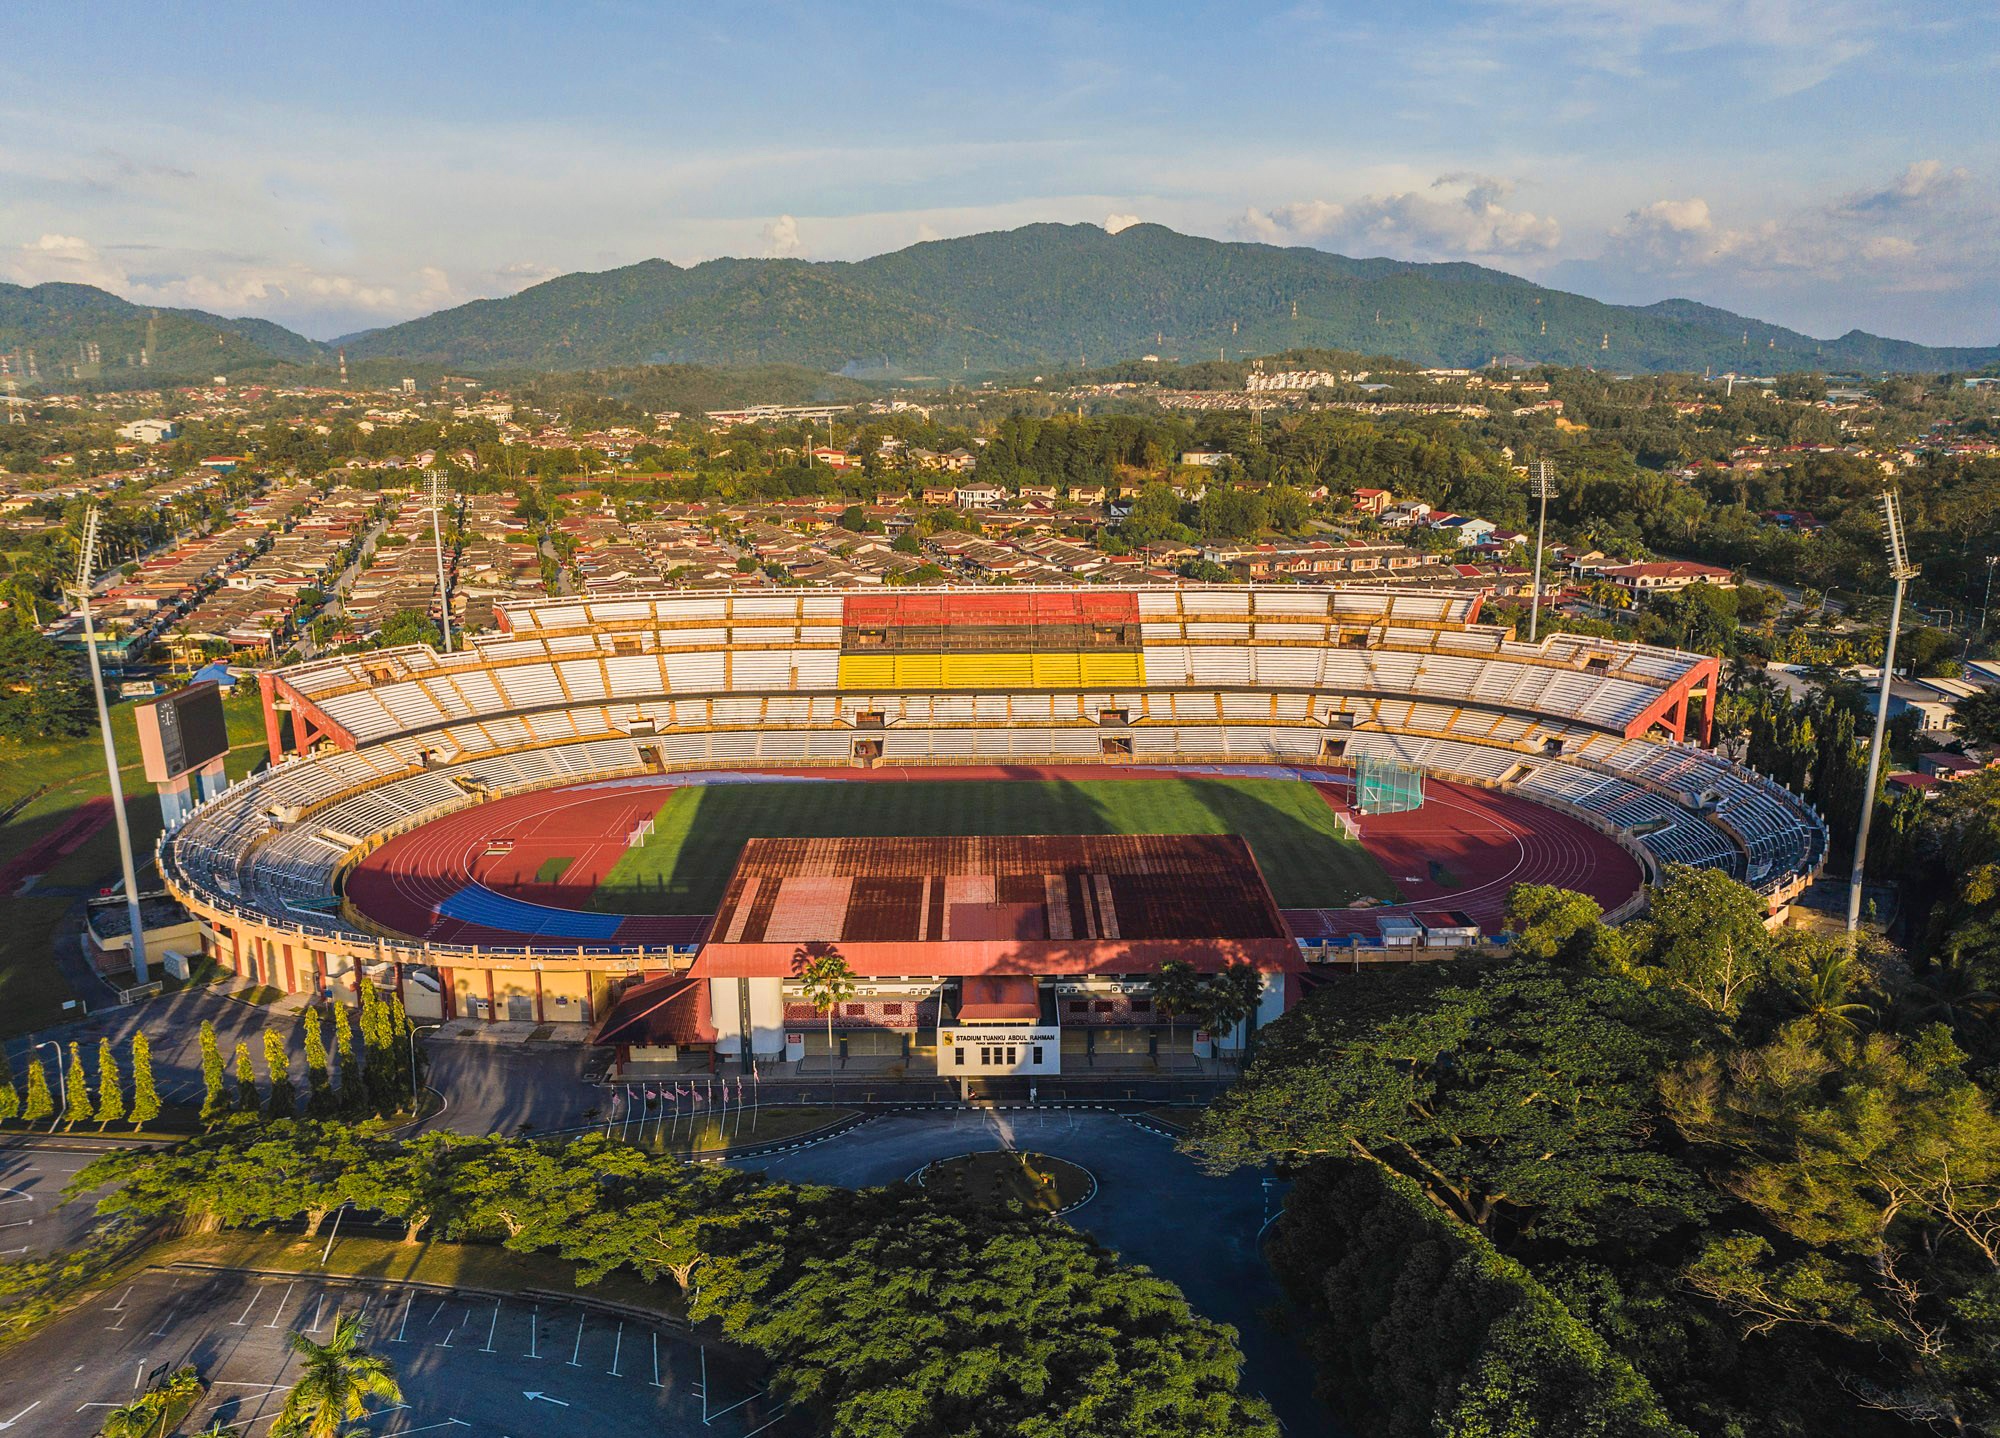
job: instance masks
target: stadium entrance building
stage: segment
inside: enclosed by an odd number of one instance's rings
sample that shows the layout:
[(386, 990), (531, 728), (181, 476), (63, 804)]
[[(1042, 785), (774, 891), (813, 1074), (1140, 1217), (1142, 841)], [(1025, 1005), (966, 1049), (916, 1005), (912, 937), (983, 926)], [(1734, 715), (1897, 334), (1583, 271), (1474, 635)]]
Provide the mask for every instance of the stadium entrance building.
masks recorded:
[[(832, 1012), (833, 1045), (840, 1055), (914, 1059), (934, 1044), (938, 1073), (950, 1077), (1060, 1073), (1065, 1054), (1155, 1053), (1168, 1033), (1151, 991), (1162, 964), (1177, 959), (1206, 974), (1247, 962), (1264, 976), (1258, 1023), (1282, 1014), (1301, 963), (1297, 948), (1245, 842), (1236, 835), (1067, 835), (1005, 837), (752, 839), (746, 846), (691, 975), (707, 983), (706, 1005), (718, 1053), (741, 1058), (746, 1042), (757, 1059), (806, 1058), (827, 1053), (827, 1022), (799, 979), (815, 957), (837, 953), (855, 975), (856, 992)], [(1195, 1025), (1180, 1022), (1174, 1031), (1185, 1040)]]

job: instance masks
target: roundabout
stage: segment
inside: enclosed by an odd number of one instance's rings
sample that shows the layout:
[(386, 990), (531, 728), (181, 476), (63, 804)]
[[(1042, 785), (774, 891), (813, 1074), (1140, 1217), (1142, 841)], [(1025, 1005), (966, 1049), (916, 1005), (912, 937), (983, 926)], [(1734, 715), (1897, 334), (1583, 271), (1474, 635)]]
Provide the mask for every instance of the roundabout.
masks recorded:
[(912, 1177), (925, 1191), (944, 1197), (968, 1197), (977, 1202), (1019, 1206), (1030, 1212), (1056, 1217), (1081, 1207), (1096, 1195), (1096, 1177), (1080, 1165), (1044, 1154), (1010, 1149), (969, 1153), (932, 1161)]

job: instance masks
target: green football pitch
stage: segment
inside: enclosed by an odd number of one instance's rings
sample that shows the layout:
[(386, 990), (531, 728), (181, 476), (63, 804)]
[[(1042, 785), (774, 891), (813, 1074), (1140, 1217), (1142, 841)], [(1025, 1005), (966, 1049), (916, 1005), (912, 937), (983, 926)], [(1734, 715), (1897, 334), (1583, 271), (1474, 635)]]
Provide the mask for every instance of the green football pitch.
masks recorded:
[(921, 781), (892, 783), (821, 781), (690, 786), (677, 789), (656, 814), (656, 834), (622, 856), (593, 893), (593, 908), (618, 913), (701, 913), (715, 910), (745, 842), (752, 837), (787, 837), (1237, 833), (1250, 845), (1278, 902), (1285, 907), (1339, 907), (1365, 895), (1394, 900), (1397, 890), (1370, 854), (1339, 831), (1330, 805), (1308, 784), (1284, 779), (1181, 779), (1084, 781)]

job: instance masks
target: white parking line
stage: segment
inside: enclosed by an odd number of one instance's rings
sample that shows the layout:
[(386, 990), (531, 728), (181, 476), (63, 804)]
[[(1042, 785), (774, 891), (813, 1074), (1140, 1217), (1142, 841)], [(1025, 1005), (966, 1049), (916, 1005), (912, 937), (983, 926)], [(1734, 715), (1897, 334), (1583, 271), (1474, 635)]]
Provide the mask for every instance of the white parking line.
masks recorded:
[(401, 1343), (405, 1341), (404, 1336), (411, 1309), (414, 1303), (414, 1291), (408, 1298), (402, 1320), (395, 1338), (391, 1339), (390, 1342)]
[(535, 1305), (531, 1316), (531, 1344), (530, 1351), (526, 1356), (530, 1358), (539, 1358), (540, 1356), (537, 1350), (538, 1340), (538, 1305)]
[(579, 1314), (579, 1323), (572, 1358), (566, 1366), (580, 1367), (580, 1350), (587, 1314)]
[(619, 1368), (620, 1357), (622, 1352), (622, 1339), (623, 1321), (621, 1320), (618, 1325), (614, 1346), (614, 1353), (611, 1366), (607, 1371), (609, 1376), (622, 1377)]
[(289, 1282), (285, 1291), (281, 1298), (272, 1319), (266, 1326), (270, 1328), (276, 1328), (280, 1326), (283, 1310), (291, 1292), (296, 1285), (296, 1280)]
[(653, 1377), (650, 1386), (663, 1389), (664, 1385), (660, 1380), (658, 1340), (659, 1336), (656, 1330), (652, 1335), (652, 1349)]
[(241, 1317), (232, 1324), (232, 1326), (247, 1326), (247, 1320), (250, 1313), (261, 1296), (261, 1291), (252, 1294), (251, 1298)]
[(494, 1352), (494, 1338), (497, 1331), (497, 1323), (502, 1307), (501, 1302), (496, 1300), (492, 1318), (489, 1328), (489, 1334), (485, 1345), (480, 1351), (486, 1353)]

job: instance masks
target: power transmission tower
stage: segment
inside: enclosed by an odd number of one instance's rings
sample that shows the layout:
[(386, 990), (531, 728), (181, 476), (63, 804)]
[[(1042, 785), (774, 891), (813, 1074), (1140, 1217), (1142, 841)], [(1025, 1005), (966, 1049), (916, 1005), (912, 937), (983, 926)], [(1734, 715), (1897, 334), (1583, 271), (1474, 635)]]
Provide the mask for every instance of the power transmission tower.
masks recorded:
[(130, 931), (135, 986), (149, 982), (143, 926), (130, 829), (126, 812), (119, 763), (110, 721), (94, 627), (91, 598), (100, 528), (100, 510), (94, 505), (87, 511), (80, 548), (74, 592), (81, 612), (85, 645), (103, 746), (121, 860)]
[(1553, 486), (1553, 465), (1545, 460), (1536, 461), (1534, 478), (1531, 487), (1532, 492), (1539, 500), (1539, 516), (1533, 570), (1533, 587), (1530, 624), (1530, 643), (1538, 641), (1538, 620), (1542, 597), (1542, 575), (1545, 540), (1547, 502)]
[(440, 604), (440, 622), (444, 650), (448, 653), (452, 651), (450, 600), (446, 577), (446, 570), (441, 528), (441, 518), (443, 499), (443, 476), (441, 471), (434, 468), (429, 475), (430, 500), (432, 511), (437, 582)]
[(1858, 928), (1862, 903), (1866, 854), (1882, 757), (1897, 643), (1907, 583), (1920, 572), (1909, 560), (1896, 492), (1886, 489), (1881, 497), (1890, 576), (1894, 583), (1894, 594), (1879, 685), (1868, 766), (1850, 877), (1846, 930), (1852, 937)]

